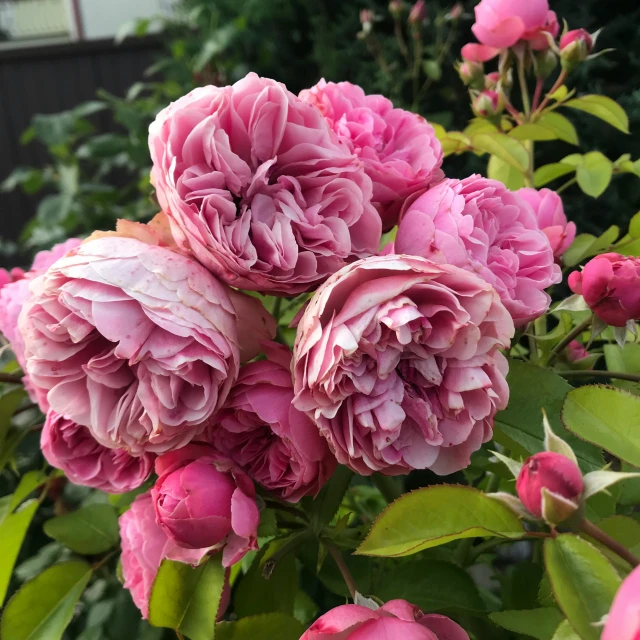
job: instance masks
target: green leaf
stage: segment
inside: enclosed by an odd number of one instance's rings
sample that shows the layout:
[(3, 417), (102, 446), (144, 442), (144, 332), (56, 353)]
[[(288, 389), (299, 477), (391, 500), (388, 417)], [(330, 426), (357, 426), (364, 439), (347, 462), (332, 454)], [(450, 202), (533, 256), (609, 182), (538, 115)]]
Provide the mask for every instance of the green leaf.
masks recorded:
[(42, 471), (37, 471), (33, 470), (28, 472), (22, 477), (18, 486), (13, 494), (9, 508), (10, 511), (14, 511), (33, 491), (44, 484), (48, 478), (47, 474)]
[(117, 544), (119, 539), (119, 530), (117, 513), (113, 506), (106, 504), (93, 504), (70, 513), (50, 519), (44, 523), (44, 530), (47, 535), (80, 554), (89, 555), (99, 554), (109, 550)]
[(527, 172), (529, 168), (529, 153), (523, 144), (517, 140), (503, 133), (481, 133), (475, 135), (471, 138), (472, 144), (476, 150), (488, 153), (496, 156), (509, 165), (523, 173)]
[(540, 117), (536, 123), (526, 123), (518, 126), (509, 132), (509, 135), (519, 140), (546, 141), (560, 139), (574, 145), (578, 145), (579, 141), (575, 128), (569, 120), (557, 112), (547, 112)]
[(305, 630), (304, 626), (294, 618), (280, 613), (270, 613), (272, 614), (260, 615), (246, 618), (233, 622), (223, 622), (216, 625), (216, 640), (299, 640)]
[(354, 474), (351, 470), (343, 466), (338, 466), (336, 470), (329, 481), (315, 498), (304, 498), (303, 503), (305, 509), (309, 515), (315, 531), (319, 533), (335, 516), (352, 479)]
[(568, 621), (565, 620), (560, 624), (553, 637), (552, 640), (581, 640), (579, 636), (575, 633)]
[(0, 625), (0, 637), (13, 640), (60, 640), (73, 615), (77, 603), (92, 575), (92, 568), (84, 561), (70, 561), (50, 567), (37, 577), (23, 585), (10, 601), (4, 611)]
[(634, 215), (630, 221), (629, 226), (629, 235), (634, 238), (640, 238), (640, 211)]
[(598, 151), (586, 153), (583, 157), (583, 162), (576, 168), (576, 175), (578, 184), (585, 194), (598, 198), (606, 189), (611, 181), (613, 170), (613, 163), (605, 156)]
[(609, 249), (619, 236), (619, 227), (613, 225), (598, 237), (588, 234), (581, 234), (577, 236), (572, 244), (563, 256), (563, 261), (566, 266), (575, 266), (587, 258), (594, 256), (604, 251)]
[(4, 442), (11, 425), (12, 418), (15, 412), (22, 402), (27, 396), (26, 391), (22, 388), (17, 388), (9, 391), (0, 396), (0, 451), (4, 450)]
[(153, 584), (149, 607), (149, 622), (155, 626), (179, 630), (192, 640), (213, 640), (215, 632), (215, 624), (224, 584), (225, 571), (221, 564), (221, 559), (219, 555), (194, 568), (183, 563), (163, 559)]
[(558, 626), (564, 620), (562, 615), (556, 608), (540, 608), (536, 609), (517, 611), (506, 611), (493, 613), (489, 614), (490, 619), (498, 625), (510, 631), (532, 637), (538, 640), (551, 640)]
[(629, 123), (627, 115), (622, 107), (613, 100), (605, 96), (595, 95), (588, 95), (570, 100), (563, 105), (575, 109), (588, 113), (606, 122), (616, 128), (625, 133), (629, 133)]
[(35, 513), (38, 507), (38, 501), (34, 500), (24, 504), (22, 508), (15, 513), (7, 515), (0, 526), (0, 548), (2, 551), (0, 554), (0, 606), (4, 602), (14, 566), (27, 531)]
[(589, 385), (572, 390), (567, 396), (562, 411), (562, 420), (567, 428), (582, 439), (593, 443), (619, 458), (635, 466), (640, 467), (640, 407), (640, 397), (615, 388), (595, 385)]
[[(597, 526), (608, 535), (625, 547), (635, 555), (640, 555), (640, 523), (632, 518), (621, 515), (613, 515), (598, 521)], [(608, 557), (610, 561), (624, 573), (629, 572), (629, 565), (616, 554), (596, 541), (589, 540), (594, 544)]]
[(230, 23), (214, 31), (204, 43), (200, 51), (193, 61), (193, 69), (196, 73), (202, 71), (207, 65), (213, 57), (223, 52), (231, 43), (237, 32), (236, 27)]
[(534, 183), (537, 188), (541, 187), (558, 178), (575, 171), (575, 167), (564, 163), (560, 162), (558, 163), (552, 163), (539, 167), (534, 173)]
[(544, 141), (549, 141), (558, 139), (558, 135), (553, 131), (537, 123), (526, 123), (516, 127), (507, 134), (519, 140)]
[(396, 599), (404, 599), (418, 606), (424, 611), (437, 612), (453, 610), (483, 612), (486, 608), (474, 581), (468, 573), (456, 565), (441, 560), (419, 560), (395, 565), (391, 571), (385, 573), (374, 595), (385, 601)]
[[(464, 538), (487, 537), (520, 538), (523, 533), (523, 526), (519, 519), (508, 507), (472, 487), (439, 485), (416, 490), (401, 497), (383, 511), (374, 523), (366, 538), (357, 550), (355, 554), (385, 557), (396, 557), (408, 555), (455, 540)], [(457, 509), (449, 508), (454, 503)]]
[(524, 175), (520, 170), (515, 168), (494, 155), (490, 155), (487, 171), (487, 176), (492, 179), (498, 180), (504, 184), (507, 188), (514, 191), (524, 187)]
[(544, 450), (544, 431), (542, 419), (542, 408), (546, 410), (551, 427), (556, 435), (560, 436), (570, 444), (574, 451), (581, 467), (585, 471), (592, 471), (603, 467), (603, 461), (600, 451), (594, 447), (577, 439), (566, 432), (559, 417), (565, 397), (572, 387), (558, 375), (547, 369), (543, 369), (532, 364), (510, 359), (510, 370), (507, 379), (510, 389), (510, 398), (508, 407), (496, 415), (494, 439), (512, 450), (515, 443), (527, 456)]
[[(629, 373), (640, 373), (640, 344), (632, 342), (627, 342), (623, 348), (616, 344), (604, 344), (604, 353), (607, 369), (610, 371)], [(615, 379), (611, 381), (611, 385), (637, 394), (640, 390), (640, 383), (631, 381)]]
[(544, 546), (544, 560), (556, 599), (570, 624), (583, 640), (599, 640), (601, 631), (596, 625), (609, 610), (616, 592), (620, 586), (621, 580), (613, 567), (601, 552), (587, 541), (571, 534), (562, 534), (554, 538), (546, 539)]

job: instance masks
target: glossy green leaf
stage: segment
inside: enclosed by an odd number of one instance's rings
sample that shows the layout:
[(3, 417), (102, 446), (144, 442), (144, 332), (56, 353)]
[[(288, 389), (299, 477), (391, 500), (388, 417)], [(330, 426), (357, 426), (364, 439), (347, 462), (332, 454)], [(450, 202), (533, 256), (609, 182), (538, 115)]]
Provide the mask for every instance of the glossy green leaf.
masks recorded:
[(31, 493), (41, 486), (47, 481), (48, 477), (45, 472), (33, 470), (23, 475), (17, 488), (13, 493), (9, 509), (12, 511), (16, 509)]
[(610, 184), (613, 172), (613, 165), (611, 161), (600, 152), (595, 151), (587, 153), (583, 157), (583, 162), (576, 169), (576, 176), (578, 184), (584, 193), (598, 199)]
[[(627, 342), (623, 348), (616, 344), (608, 344), (604, 345), (604, 353), (607, 369), (613, 371), (627, 373), (640, 373), (640, 344), (633, 342)], [(611, 381), (612, 386), (636, 393), (640, 390), (640, 383), (632, 381), (615, 379)]]
[(89, 555), (99, 554), (109, 550), (117, 544), (119, 539), (119, 532), (117, 512), (114, 507), (108, 504), (93, 504), (67, 514), (50, 519), (44, 523), (44, 530), (47, 535), (80, 554)]
[(221, 557), (217, 555), (196, 568), (182, 563), (163, 559), (153, 584), (149, 607), (149, 622), (154, 626), (170, 628), (180, 631), (192, 640), (213, 640), (215, 632), (215, 624), (224, 584), (224, 569), (221, 564)]
[(13, 570), (27, 531), (35, 513), (38, 507), (38, 501), (33, 500), (23, 505), (17, 512), (6, 515), (0, 527), (0, 606), (4, 602)]
[(640, 407), (640, 397), (628, 393), (622, 390), (598, 385), (589, 385), (572, 390), (567, 396), (562, 411), (562, 420), (567, 428), (582, 439), (595, 444), (617, 457), (635, 466), (640, 467)]
[(587, 541), (571, 534), (562, 534), (554, 538), (546, 539), (544, 546), (544, 560), (556, 600), (573, 628), (583, 640), (599, 640), (601, 631), (596, 625), (609, 610), (616, 592), (621, 583), (621, 579), (611, 564), (599, 550)]
[(453, 610), (481, 612), (487, 610), (475, 584), (468, 572), (451, 563), (438, 560), (418, 560), (395, 565), (391, 571), (385, 572), (375, 593), (377, 597), (385, 601), (403, 599), (429, 612), (447, 612)]
[(622, 107), (613, 100), (605, 96), (597, 95), (588, 95), (570, 100), (563, 105), (565, 106), (588, 113), (606, 122), (616, 128), (625, 133), (629, 133), (629, 123), (627, 115)]
[(632, 218), (629, 223), (629, 235), (632, 237), (637, 239), (640, 238), (640, 210)]
[(496, 624), (510, 631), (520, 634), (535, 638), (538, 640), (551, 640), (558, 626), (563, 620), (563, 616), (556, 608), (541, 608), (528, 610), (496, 612), (489, 614), (490, 619)]
[(581, 640), (579, 636), (575, 632), (571, 626), (568, 621), (565, 620), (560, 624), (553, 637), (552, 640)]
[[(374, 523), (366, 538), (357, 550), (356, 554), (385, 557), (396, 557), (408, 555), (455, 540), (472, 537), (491, 537), (520, 538), (523, 533), (523, 525), (515, 514), (507, 507), (483, 493), (470, 487), (439, 485), (413, 491), (404, 495), (384, 510)], [(455, 503), (456, 509), (449, 508)]]
[(515, 443), (527, 456), (544, 450), (544, 432), (541, 409), (545, 409), (554, 433), (568, 442), (574, 451), (581, 467), (585, 471), (592, 471), (603, 467), (602, 455), (598, 449), (568, 434), (559, 418), (561, 409), (566, 395), (572, 388), (566, 381), (553, 372), (522, 361), (511, 360), (509, 374), (507, 378), (510, 389), (510, 398), (508, 407), (496, 415), (494, 439), (511, 449)]
[(530, 160), (528, 151), (521, 142), (505, 134), (499, 133), (482, 133), (474, 135), (471, 139), (472, 145), (476, 150), (496, 156), (509, 165), (525, 174), (528, 169)]
[(70, 561), (52, 566), (32, 580), (24, 584), (8, 603), (4, 611), (0, 625), (0, 636), (9, 640), (60, 640), (73, 615), (76, 605), (80, 598), (92, 575), (91, 566), (84, 561)]
[(490, 155), (487, 170), (487, 176), (492, 179), (498, 180), (504, 184), (507, 188), (515, 191), (525, 186), (524, 175), (520, 170), (515, 168), (494, 155)]
[(235, 622), (223, 622), (216, 625), (216, 640), (299, 640), (305, 630), (304, 626), (294, 618), (280, 613), (270, 613), (272, 614), (261, 615), (244, 618)]
[(537, 123), (526, 123), (517, 126), (508, 134), (518, 140), (545, 141), (557, 140), (559, 137), (555, 132)]
[(553, 163), (541, 166), (534, 173), (534, 183), (537, 188), (539, 188), (558, 178), (566, 175), (575, 171), (575, 167), (564, 163), (561, 162), (557, 163)]
[(526, 123), (518, 126), (508, 133), (509, 135), (519, 140), (546, 141), (559, 139), (574, 145), (579, 143), (577, 133), (574, 126), (567, 118), (556, 112), (546, 112), (534, 123)]

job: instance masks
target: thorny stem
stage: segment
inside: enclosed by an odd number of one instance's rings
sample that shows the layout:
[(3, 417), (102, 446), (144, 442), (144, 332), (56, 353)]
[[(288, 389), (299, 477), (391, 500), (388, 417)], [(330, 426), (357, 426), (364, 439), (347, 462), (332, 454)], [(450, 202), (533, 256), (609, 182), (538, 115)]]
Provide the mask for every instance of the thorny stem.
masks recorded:
[(624, 372), (597, 370), (590, 369), (590, 370), (557, 371), (563, 377), (595, 377), (619, 379), (636, 382), (640, 382), (640, 374), (635, 374)]
[(548, 104), (550, 100), (550, 96), (562, 86), (567, 76), (567, 72), (563, 69), (560, 73), (556, 81), (540, 105), (536, 110), (536, 113), (541, 113)]
[(580, 530), (587, 535), (596, 540), (615, 553), (627, 562), (633, 567), (640, 566), (640, 559), (625, 547), (621, 544), (612, 538), (598, 527), (584, 518), (580, 526)]
[(331, 542), (323, 538), (323, 543), (333, 558), (344, 580), (352, 599), (355, 599), (357, 588), (355, 581), (348, 567), (347, 566), (341, 553), (335, 545)]
[(547, 364), (550, 365), (554, 363), (557, 358), (568, 345), (579, 335), (590, 327), (592, 320), (591, 316), (585, 320), (569, 332), (556, 346), (551, 353)]

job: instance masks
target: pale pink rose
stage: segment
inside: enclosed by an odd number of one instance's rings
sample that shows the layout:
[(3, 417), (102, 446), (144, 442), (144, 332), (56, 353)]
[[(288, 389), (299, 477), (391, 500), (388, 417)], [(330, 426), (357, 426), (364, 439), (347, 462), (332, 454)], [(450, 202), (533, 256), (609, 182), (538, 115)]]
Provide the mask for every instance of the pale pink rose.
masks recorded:
[(490, 47), (485, 45), (474, 43), (468, 43), (461, 48), (461, 55), (463, 59), (469, 62), (482, 63), (490, 60), (500, 53), (500, 49), (495, 47)]
[(511, 47), (521, 40), (530, 41), (534, 49), (548, 49), (548, 43), (542, 32), (547, 31), (554, 37), (558, 32), (558, 25), (555, 13), (549, 10), (548, 0), (482, 0), (475, 8), (476, 21), (472, 28), (473, 33), (483, 45), (500, 49)]
[[(171, 540), (183, 549), (192, 550), (198, 559), (209, 553), (222, 551), (222, 563), (226, 568), (236, 563), (249, 551), (257, 549), (257, 531), (260, 517), (256, 501), (255, 489), (251, 479), (230, 460), (208, 445), (192, 444), (181, 449), (164, 454), (156, 460), (156, 472), (159, 477), (151, 492), (158, 522)], [(169, 553), (172, 559), (187, 561), (182, 554), (175, 556)]]
[(212, 420), (209, 439), (216, 448), (234, 461), (255, 481), (282, 499), (295, 503), (305, 495), (316, 495), (335, 470), (336, 461), (330, 452), (326, 440), (320, 436), (316, 427), (307, 416), (292, 405), (294, 395), (291, 374), (291, 354), (287, 347), (273, 343), (264, 343), (267, 359), (244, 365), (224, 407)]
[(271, 325), (260, 302), (253, 298), (250, 314), (244, 306), (240, 325), (235, 304), (227, 288), (195, 261), (160, 246), (151, 246), (131, 238), (107, 237), (85, 243), (68, 254), (31, 284), (31, 294), (18, 320), (24, 341), (28, 372), (35, 387), (46, 393), (51, 408), (90, 429), (94, 437), (104, 446), (126, 450), (135, 455), (146, 452), (161, 453), (187, 443), (204, 430), (207, 420), (220, 408), (237, 376), (240, 360), (240, 344), (244, 335), (268, 337)]
[(289, 295), (310, 290), (352, 259), (377, 251), (382, 227), (371, 201), (372, 186), (360, 163), (329, 129), (319, 110), (291, 94), (282, 84), (250, 74), (232, 86), (198, 88), (161, 111), (150, 128), (149, 144), (153, 163), (152, 177), (162, 209), (168, 214), (176, 243), (233, 287)]
[(554, 191), (547, 189), (538, 190), (531, 188), (523, 188), (516, 192), (529, 203), (535, 214), (540, 228), (548, 238), (555, 257), (560, 258), (574, 240), (576, 233), (576, 225), (572, 222), (568, 222), (565, 214), (561, 197)]
[(431, 469), (437, 474), (448, 474), (468, 466), (471, 454), (492, 437), (494, 413), (506, 406), (509, 394), (506, 382), (507, 362), (498, 349), (507, 347), (514, 332), (513, 322), (494, 289), (474, 274), (447, 264), (438, 265), (423, 258), (389, 255), (359, 261), (335, 274), (314, 294), (299, 323), (293, 357), (295, 407), (307, 412), (327, 439), (339, 462), (366, 476), (377, 470), (389, 475), (406, 473), (413, 469)]
[(430, 260), (456, 265), (478, 274), (497, 290), (502, 301), (518, 327), (543, 314), (549, 308), (550, 298), (545, 289), (561, 280), (560, 267), (555, 264), (552, 248), (547, 237), (540, 229), (533, 210), (521, 196), (508, 190), (502, 183), (477, 176), (472, 176), (463, 180), (445, 180), (409, 204), (403, 213), (395, 242), (395, 253), (422, 256)]
[(401, 207), (407, 196), (443, 178), (440, 168), (443, 158), (442, 148), (433, 128), (422, 116), (400, 109), (394, 109), (391, 101), (380, 95), (368, 95), (358, 86), (348, 82), (328, 83), (323, 79), (317, 85), (300, 93), (302, 99), (318, 107), (329, 125), (339, 137), (364, 163), (365, 170), (373, 183), (373, 201), (382, 219), (383, 229), (388, 230), (396, 224)]
[(627, 577), (617, 593), (607, 618), (606, 624), (602, 636), (602, 640), (640, 640), (640, 567), (636, 567)]
[(333, 609), (318, 619), (305, 633), (300, 640), (469, 640), (468, 634), (456, 623), (446, 616), (435, 614), (426, 615), (417, 607), (403, 600), (396, 600), (388, 602), (376, 610), (358, 605), (343, 605)]
[(64, 256), (70, 251), (80, 245), (83, 241), (79, 238), (70, 238), (64, 242), (54, 245), (51, 250), (44, 250), (37, 253), (35, 257), (31, 268), (30, 273), (35, 272), (40, 273), (45, 271), (51, 267), (55, 262)]
[(97, 442), (87, 427), (79, 425), (68, 418), (49, 409), (41, 435), (41, 448), (45, 458), (53, 467), (61, 469), (72, 483), (95, 488), (108, 493), (124, 493), (141, 486), (150, 475), (153, 468), (154, 455), (148, 453), (135, 458), (123, 450), (106, 448)]
[(6, 285), (20, 280), (24, 278), (25, 274), (24, 270), (18, 267), (15, 267), (10, 270), (0, 268), (0, 290)]

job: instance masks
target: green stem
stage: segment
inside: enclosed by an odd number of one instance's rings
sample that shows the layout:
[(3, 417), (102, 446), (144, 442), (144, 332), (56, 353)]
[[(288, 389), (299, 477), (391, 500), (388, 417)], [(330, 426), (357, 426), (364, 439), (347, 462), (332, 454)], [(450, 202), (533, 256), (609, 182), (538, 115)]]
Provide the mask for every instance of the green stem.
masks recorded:
[(403, 30), (400, 21), (396, 19), (394, 22), (396, 27), (394, 29), (399, 48), (407, 64), (410, 65), (411, 63), (410, 54), (403, 34)]
[(568, 345), (583, 332), (589, 328), (592, 322), (592, 316), (589, 317), (569, 332), (556, 346), (552, 351), (548, 360), (547, 365), (549, 366), (553, 364), (557, 358)]
[(569, 180), (559, 187), (556, 191), (556, 193), (560, 194), (568, 188), (577, 182), (577, 178), (573, 176), (573, 178)]
[(22, 384), (23, 374), (16, 374), (0, 373), (0, 383)]
[(525, 186), (532, 188), (534, 187), (534, 142), (531, 140), (524, 140), (523, 143), (528, 153), (529, 159), (527, 171), (524, 175)]
[(354, 599), (358, 590), (354, 579), (341, 553), (333, 543), (325, 539), (321, 540), (333, 558), (344, 580), (352, 599)]
[(627, 562), (633, 567), (640, 566), (640, 559), (625, 547), (588, 520), (584, 519), (579, 527), (583, 533), (596, 540), (615, 553)]
[(402, 495), (402, 491), (398, 481), (395, 477), (387, 476), (377, 473), (373, 477), (374, 484), (375, 484), (387, 501), (390, 504), (400, 497)]
[(557, 373), (563, 377), (571, 378), (572, 377), (592, 377), (618, 379), (636, 382), (640, 382), (640, 374), (635, 374), (624, 372), (597, 370), (589, 369), (591, 370), (577, 370), (557, 371)]
[(531, 105), (527, 83), (524, 62), (525, 56), (523, 52), (521, 55), (518, 55), (518, 65), (517, 63), (519, 81), (522, 97), (524, 112), (528, 120), (531, 113)]
[(464, 568), (470, 564), (469, 560), (471, 556), (475, 538), (472, 537), (461, 540), (456, 549), (454, 557), (454, 562), (460, 566)]

